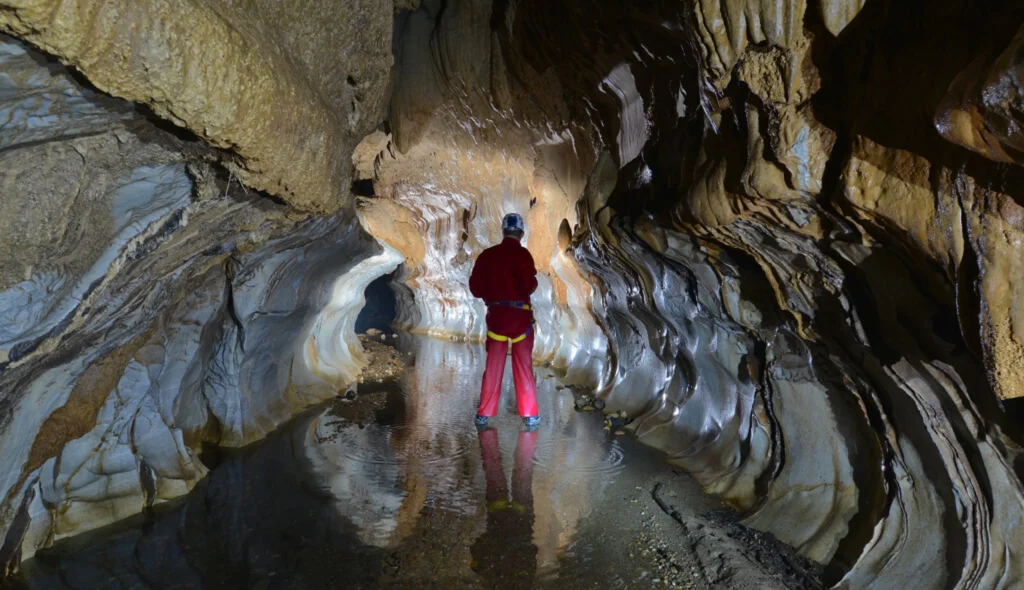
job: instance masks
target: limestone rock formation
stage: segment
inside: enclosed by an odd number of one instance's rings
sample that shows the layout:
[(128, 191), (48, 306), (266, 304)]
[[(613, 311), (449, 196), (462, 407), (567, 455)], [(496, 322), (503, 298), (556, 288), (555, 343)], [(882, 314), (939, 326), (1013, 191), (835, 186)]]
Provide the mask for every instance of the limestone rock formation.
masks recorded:
[[(261, 437), (286, 417), (355, 378), (362, 358), (351, 327), (367, 283), (398, 268), (399, 324), (437, 337), (483, 339), (482, 310), (465, 285), (475, 255), (498, 239), (498, 222), (507, 211), (524, 213), (541, 286), (533, 301), (539, 329), (535, 356), (633, 418), (635, 433), (744, 513), (746, 523), (772, 533), (826, 567), (828, 581), (840, 588), (1012, 588), (1024, 583), (1024, 567), (1014, 550), (1024, 539), (1020, 430), (1014, 421), (1024, 389), (1020, 52), (1024, 7), (1015, 2), (903, 1), (702, 0), (686, 3), (522, 0), (304, 3), (293, 20), (274, 2), (55, 2), (0, 0), (0, 26), (74, 66), (103, 91), (142, 103), (205, 141), (169, 132), (130, 104), (99, 95), (21, 42), (3, 40), (0, 82), (0, 184), (5, 190), (0, 226), (11, 256), (0, 264), (0, 450), (13, 466), (2, 473), (3, 562), (12, 566), (54, 538), (98, 526), (195, 487), (205, 469), (194, 453), (203, 441), (235, 446)], [(335, 212), (347, 200), (350, 172), (362, 188), (357, 206), (324, 218), (295, 211)], [(250, 188), (285, 198), (282, 205)]]
[(1024, 59), (1021, 52), (1024, 47), (1024, 25), (1000, 54), (993, 59), (981, 56), (969, 65), (951, 84), (949, 94), (940, 106), (936, 122), (938, 130), (946, 138), (998, 162), (1024, 162), (1024, 139), (1021, 128), (1022, 123), (1021, 110), (1024, 105), (1024, 88), (1022, 80), (1024, 73)]

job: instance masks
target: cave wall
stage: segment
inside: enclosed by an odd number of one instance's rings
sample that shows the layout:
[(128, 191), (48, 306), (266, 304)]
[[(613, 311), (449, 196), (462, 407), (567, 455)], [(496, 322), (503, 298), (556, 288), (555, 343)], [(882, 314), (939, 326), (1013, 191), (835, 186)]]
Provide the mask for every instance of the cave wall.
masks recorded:
[(588, 155), (575, 145), (571, 133), (547, 129), (544, 138), (522, 123), (512, 105), (509, 75), (501, 61), (501, 49), (490, 29), (491, 2), (430, 3), (396, 18), (395, 51), (395, 88), (386, 128), (367, 136), (352, 155), (357, 178), (373, 181), (376, 196), (359, 200), (358, 213), (368, 231), (406, 257), (398, 280), (403, 286), (397, 324), (414, 332), (481, 341), (485, 337), (484, 306), (468, 292), (468, 277), (477, 253), (500, 240), (500, 220), (508, 212), (519, 211), (527, 221), (526, 246), (532, 251), (540, 273), (540, 289), (533, 301), (538, 320), (537, 359), (571, 370), (570, 379), (589, 383), (603, 379), (605, 339), (588, 309), (595, 290), (581, 274), (574, 260), (558, 248), (567, 244), (566, 228), (577, 223), (575, 203), (584, 184)]
[(309, 216), (244, 186), (223, 164), (223, 155), (129, 103), (102, 95), (57, 61), (10, 37), (0, 37), (0, 119), (0, 183), (4, 188), (4, 245), (8, 254), (0, 264), (0, 299), (4, 316), (0, 332), (0, 451), (6, 459), (0, 486), (0, 529), (4, 531), (0, 556), (7, 569), (57, 539), (108, 524), (185, 493), (208, 472), (197, 456), (202, 444), (241, 446), (260, 438), (300, 410), (354, 383), (365, 360), (353, 329), (367, 283), (397, 267), (401, 257), (377, 245), (359, 226), (350, 210), (334, 216)]

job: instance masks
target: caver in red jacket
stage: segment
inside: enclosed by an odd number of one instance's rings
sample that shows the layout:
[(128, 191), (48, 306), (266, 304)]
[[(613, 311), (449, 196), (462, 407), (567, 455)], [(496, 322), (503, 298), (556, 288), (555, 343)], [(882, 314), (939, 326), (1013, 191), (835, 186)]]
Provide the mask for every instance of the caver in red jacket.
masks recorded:
[[(471, 293), (489, 304), (497, 302), (516, 302), (529, 303), (531, 294), (537, 289), (536, 271), (532, 255), (514, 238), (506, 237), (500, 244), (487, 249), (479, 256), (472, 271), (469, 283)], [(527, 332), (532, 324), (533, 312), (506, 306), (489, 305), (486, 320), (488, 330), (509, 337), (517, 337)]]
[(478, 258), (470, 278), (470, 289), (473, 295), (489, 303), (486, 321), (489, 332), (486, 345), (487, 359), (481, 387), (481, 396), (478, 417), (490, 418), (497, 414), (507, 353), (511, 344), (512, 367), (519, 415), (525, 418), (538, 416), (536, 397), (536, 383), (532, 365), (532, 351), (534, 340), (532, 311), (498, 303), (529, 304), (530, 296), (537, 288), (536, 269), (531, 255), (516, 238), (506, 237), (500, 244), (484, 251)]

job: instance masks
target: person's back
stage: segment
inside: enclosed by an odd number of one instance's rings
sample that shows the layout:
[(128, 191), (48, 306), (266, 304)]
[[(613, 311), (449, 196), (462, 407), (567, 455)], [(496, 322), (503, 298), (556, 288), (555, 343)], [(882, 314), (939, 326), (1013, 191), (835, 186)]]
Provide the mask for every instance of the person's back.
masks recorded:
[(478, 258), (470, 278), (470, 290), (475, 297), (482, 298), (489, 307), (486, 320), (489, 331), (508, 337), (516, 337), (526, 332), (532, 324), (532, 312), (528, 309), (507, 305), (500, 305), (504, 302), (519, 302), (525, 306), (529, 305), (531, 295), (537, 287), (536, 272), (532, 255), (514, 237), (505, 237), (501, 243), (485, 250)]
[(477, 419), (477, 427), (486, 428), (489, 417), (496, 415), (508, 346), (512, 346), (513, 375), (516, 387), (518, 409), (528, 428), (536, 427), (539, 419), (535, 396), (536, 388), (532, 367), (533, 329), (533, 316), (530, 304), (530, 297), (537, 287), (536, 271), (533, 259), (529, 251), (520, 244), (525, 229), (521, 216), (509, 213), (503, 221), (503, 242), (487, 249), (478, 257), (470, 277), (469, 286), (473, 295), (484, 300), (488, 307), (486, 320), (488, 332), (487, 347), (487, 363), (481, 390), (481, 401)]

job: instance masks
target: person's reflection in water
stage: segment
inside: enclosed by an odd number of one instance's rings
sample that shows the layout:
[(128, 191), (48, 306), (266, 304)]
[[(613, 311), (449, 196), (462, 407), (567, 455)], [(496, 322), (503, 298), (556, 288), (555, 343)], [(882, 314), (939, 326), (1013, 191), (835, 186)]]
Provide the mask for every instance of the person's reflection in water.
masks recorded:
[(537, 443), (537, 432), (520, 431), (517, 441), (513, 471), (511, 502), (502, 464), (497, 430), (487, 429), (478, 432), (486, 481), (487, 529), (472, 546), (473, 570), (495, 586), (503, 588), (532, 588), (536, 570), (537, 547), (533, 542), (533, 527), (534, 521), (532, 483), (533, 460)]

